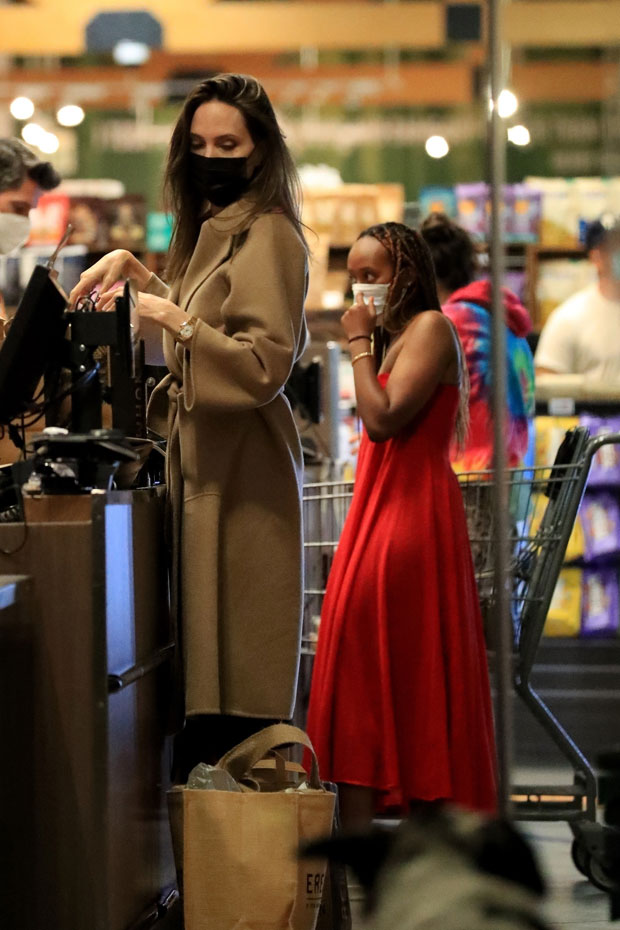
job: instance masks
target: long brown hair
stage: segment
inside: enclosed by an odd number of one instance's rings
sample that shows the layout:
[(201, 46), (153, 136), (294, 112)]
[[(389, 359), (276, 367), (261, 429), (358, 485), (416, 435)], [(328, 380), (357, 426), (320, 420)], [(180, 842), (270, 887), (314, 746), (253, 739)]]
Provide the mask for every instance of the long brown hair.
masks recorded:
[[(442, 311), (437, 289), (436, 274), (430, 249), (420, 233), (402, 223), (389, 222), (368, 227), (357, 238), (368, 236), (375, 238), (386, 250), (390, 256), (393, 270), (391, 283), (388, 291), (381, 325), (375, 332), (374, 346), (376, 363), (379, 368), (392, 337), (402, 333), (414, 316), (428, 310)], [(464, 448), (469, 426), (469, 377), (461, 343), (455, 328), (451, 323), (459, 357), (460, 381), (459, 401), (455, 429), (455, 439), (459, 449)]]
[(301, 185), (292, 157), (286, 145), (271, 103), (263, 87), (254, 77), (238, 74), (220, 74), (204, 81), (192, 91), (185, 102), (172, 134), (164, 180), (164, 197), (166, 209), (174, 216), (175, 224), (168, 259), (167, 275), (171, 281), (182, 274), (187, 267), (199, 234), (204, 205), (192, 186), (189, 165), (191, 123), (195, 112), (203, 103), (215, 100), (234, 106), (242, 114), (259, 158), (259, 164), (246, 197), (252, 202), (252, 213), (258, 214), (278, 210), (287, 216), (305, 243), (301, 221)]

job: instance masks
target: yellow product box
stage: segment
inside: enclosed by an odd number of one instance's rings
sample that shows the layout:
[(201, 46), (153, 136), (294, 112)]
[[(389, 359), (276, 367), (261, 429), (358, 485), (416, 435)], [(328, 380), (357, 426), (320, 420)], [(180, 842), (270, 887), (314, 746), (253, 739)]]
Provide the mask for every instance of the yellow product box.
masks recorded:
[[(578, 513), (574, 527), (568, 542), (566, 552), (564, 558), (564, 562), (572, 562), (583, 557), (585, 550), (585, 536), (583, 524), (580, 516)], [(548, 503), (548, 498), (542, 493), (537, 495), (533, 504), (527, 534), (534, 537), (538, 531)]]
[(535, 465), (540, 466), (552, 465), (558, 450), (564, 438), (566, 431), (579, 425), (579, 418), (575, 416), (566, 417), (538, 416), (535, 423), (536, 437), (536, 452)]
[(579, 635), (581, 623), (582, 584), (583, 570), (575, 568), (566, 568), (561, 571), (554, 593), (543, 632), (544, 636), (567, 637), (575, 637)]

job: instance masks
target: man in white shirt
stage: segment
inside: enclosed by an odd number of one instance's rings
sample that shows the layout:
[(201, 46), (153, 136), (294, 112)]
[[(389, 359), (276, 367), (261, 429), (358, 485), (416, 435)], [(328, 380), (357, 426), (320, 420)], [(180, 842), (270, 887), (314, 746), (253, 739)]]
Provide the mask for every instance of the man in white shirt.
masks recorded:
[(542, 331), (535, 355), (536, 373), (541, 374), (580, 374), (597, 381), (620, 381), (620, 218), (614, 217), (591, 223), (587, 230), (586, 243), (589, 258), (597, 269), (598, 280), (568, 299), (553, 311)]

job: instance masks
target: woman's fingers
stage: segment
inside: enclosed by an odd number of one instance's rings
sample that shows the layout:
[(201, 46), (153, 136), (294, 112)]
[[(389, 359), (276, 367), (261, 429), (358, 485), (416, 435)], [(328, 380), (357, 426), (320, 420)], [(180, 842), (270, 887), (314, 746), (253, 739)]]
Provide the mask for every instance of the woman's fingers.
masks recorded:
[(118, 288), (107, 292), (106, 294), (101, 294), (97, 302), (97, 310), (104, 312), (110, 311), (116, 309), (116, 297), (122, 296), (123, 292), (123, 288)]
[(78, 283), (72, 290), (69, 296), (70, 303), (74, 304), (81, 296), (89, 295), (97, 285), (101, 293), (109, 291), (124, 275), (128, 259), (132, 256), (124, 250), (115, 250), (102, 258), (89, 269), (83, 272)]

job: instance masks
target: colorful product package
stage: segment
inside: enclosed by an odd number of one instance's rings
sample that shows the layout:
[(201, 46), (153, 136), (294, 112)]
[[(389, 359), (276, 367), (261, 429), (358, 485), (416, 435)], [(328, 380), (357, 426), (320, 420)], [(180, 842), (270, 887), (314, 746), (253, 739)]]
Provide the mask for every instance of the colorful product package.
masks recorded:
[(507, 234), (508, 242), (525, 243), (535, 243), (539, 241), (542, 210), (542, 193), (524, 184), (512, 184), (513, 199)]
[[(585, 547), (585, 537), (582, 520), (579, 513), (576, 518), (572, 533), (567, 544), (564, 560), (567, 563), (573, 562), (584, 557)], [(523, 527), (523, 532), (532, 537), (536, 535), (538, 531), (548, 504), (548, 499), (545, 494), (540, 493), (535, 495), (534, 501), (530, 511), (529, 520), (529, 525)]]
[(577, 568), (565, 568), (560, 573), (546, 620), (543, 635), (558, 637), (574, 637), (579, 635), (581, 627), (582, 591), (583, 571)]
[(581, 634), (585, 637), (592, 636), (617, 636), (618, 629), (619, 591), (617, 569), (611, 568), (603, 569), (585, 569), (583, 576), (583, 588)]
[(434, 212), (443, 213), (455, 220), (458, 214), (456, 194), (453, 187), (436, 185), (429, 185), (421, 189), (418, 198), (421, 215), (425, 217)]
[(586, 494), (582, 503), (580, 513), (585, 539), (584, 558), (587, 563), (599, 558), (611, 556), (620, 552), (620, 506), (616, 497), (610, 493), (601, 492), (594, 494)]
[(457, 205), (458, 221), (461, 226), (467, 230), (474, 239), (481, 241), (488, 237), (488, 219), (487, 215), (488, 185), (483, 182), (465, 184), (456, 184), (455, 191)]
[[(594, 457), (588, 480), (588, 487), (603, 486), (615, 486), (620, 485), (620, 445), (611, 444), (601, 447)], [(585, 414), (580, 417), (580, 425), (588, 428), (592, 437), (620, 432), (620, 417), (603, 418)]]
[(540, 239), (542, 245), (557, 247), (575, 247), (578, 243), (578, 217), (576, 211), (575, 202), (572, 192), (572, 182), (562, 178), (553, 178), (531, 177), (524, 180), (529, 188), (540, 192), (542, 200)]
[(558, 450), (565, 436), (566, 431), (579, 425), (579, 420), (577, 416), (566, 417), (538, 416), (535, 421), (536, 443), (535, 465), (540, 466), (545, 466), (553, 464)]

